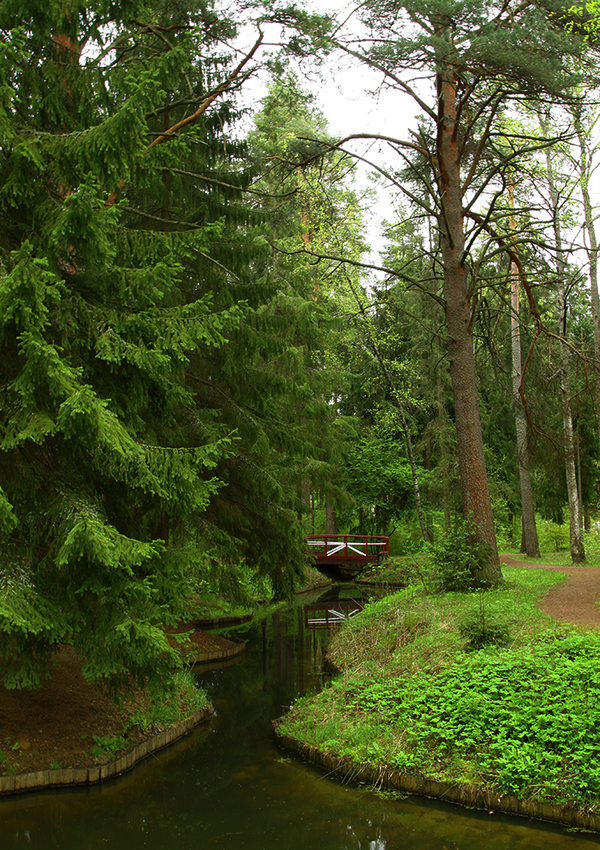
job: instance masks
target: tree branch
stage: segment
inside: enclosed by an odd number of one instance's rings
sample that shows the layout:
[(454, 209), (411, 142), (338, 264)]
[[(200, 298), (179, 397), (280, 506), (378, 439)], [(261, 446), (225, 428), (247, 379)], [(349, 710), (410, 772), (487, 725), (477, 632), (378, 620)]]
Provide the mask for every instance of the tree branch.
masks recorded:
[[(223, 83), (210, 95), (204, 101), (196, 111), (189, 116), (173, 125), (158, 136), (147, 146), (146, 153), (152, 148), (174, 137), (175, 133), (193, 123), (201, 117), (218, 97), (228, 90), (263, 42), (263, 33), (259, 28), (259, 37), (249, 52), (229, 75)], [(123, 178), (119, 183), (116, 191), (111, 194), (104, 205), (108, 207), (114, 205), (127, 180)]]

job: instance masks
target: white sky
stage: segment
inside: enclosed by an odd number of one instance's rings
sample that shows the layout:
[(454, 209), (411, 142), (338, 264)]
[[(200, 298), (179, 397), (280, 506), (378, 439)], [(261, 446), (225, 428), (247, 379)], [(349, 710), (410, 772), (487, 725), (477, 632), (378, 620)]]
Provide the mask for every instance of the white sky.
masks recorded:
[[(412, 99), (395, 91), (378, 90), (382, 77), (359, 63), (336, 54), (326, 60), (325, 64), (318, 69), (305, 60), (294, 68), (301, 86), (315, 95), (315, 105), (328, 120), (330, 134), (342, 138), (355, 133), (376, 133), (403, 139), (407, 139), (409, 126), (415, 127), (418, 108)], [(380, 262), (379, 252), (385, 247), (380, 225), (384, 219), (393, 220), (394, 212), (390, 194), (380, 182), (376, 187), (377, 198), (370, 208), (366, 222), (369, 242), (373, 248), (370, 260), (375, 263)], [(251, 109), (260, 109), (260, 102), (265, 93), (268, 76), (258, 75), (244, 86), (240, 96), (240, 104)], [(355, 186), (359, 193), (364, 188), (374, 188), (367, 176), (369, 168), (360, 164)], [(348, 148), (368, 157), (368, 142), (350, 142)], [(243, 45), (252, 44), (255, 38), (254, 31), (244, 36)], [(381, 150), (371, 157), (379, 166), (384, 164)], [(387, 157), (388, 164), (400, 166), (398, 159)]]
[[(381, 76), (350, 58), (334, 54), (318, 69), (306, 60), (294, 68), (302, 87), (312, 92), (316, 98), (315, 104), (328, 121), (330, 134), (341, 138), (356, 133), (373, 133), (406, 140), (417, 124), (418, 105), (410, 97), (395, 90), (380, 90)], [(356, 185), (358, 191), (368, 186), (377, 193), (377, 200), (371, 204), (366, 220), (368, 240), (372, 247), (371, 262), (380, 263), (379, 252), (385, 247), (380, 228), (384, 219), (394, 221), (393, 195), (398, 195), (397, 189), (386, 190), (380, 181), (375, 187), (367, 178), (368, 167), (360, 165)], [(266, 92), (267, 74), (255, 78), (245, 85), (240, 100), (243, 106), (259, 109), (261, 100)], [(372, 160), (382, 166), (400, 167), (401, 163), (388, 147), (381, 146), (372, 152)], [(349, 149), (368, 157), (368, 143), (356, 141), (348, 144)], [(253, 27), (251, 32), (246, 32), (240, 41), (240, 48), (244, 53), (244, 45), (252, 45), (257, 35)], [(303, 6), (310, 11), (328, 12), (323, 4), (318, 5), (316, 0), (305, 0)], [(329, 0), (327, 7), (342, 11), (351, 8), (345, 0)], [(279, 27), (272, 27), (271, 31), (265, 30), (266, 41), (279, 39)], [(600, 182), (599, 174), (595, 180), (597, 186)]]

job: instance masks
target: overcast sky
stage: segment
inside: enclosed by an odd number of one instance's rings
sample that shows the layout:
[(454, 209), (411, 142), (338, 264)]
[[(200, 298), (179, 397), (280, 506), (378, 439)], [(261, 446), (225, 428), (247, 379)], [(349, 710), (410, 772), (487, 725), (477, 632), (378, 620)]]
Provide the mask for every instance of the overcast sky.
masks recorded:
[[(356, 133), (377, 133), (402, 139), (407, 139), (409, 125), (415, 127), (417, 108), (411, 98), (398, 93), (378, 90), (382, 77), (356, 62), (338, 54), (327, 59), (324, 65), (318, 68), (306, 60), (295, 68), (301, 86), (315, 94), (315, 105), (326, 117), (331, 135), (342, 137)], [(374, 251), (373, 262), (379, 262), (378, 253), (384, 245), (381, 236), (381, 220), (394, 218), (390, 194), (379, 184), (376, 189), (378, 200), (372, 207), (368, 219), (368, 237)], [(242, 105), (251, 109), (259, 109), (261, 100), (266, 92), (267, 76), (259, 75), (244, 86), (240, 99)], [(347, 147), (368, 157), (370, 152), (377, 164), (383, 164), (381, 151), (377, 153), (364, 142), (354, 142)], [(330, 0), (326, 7), (313, 1), (303, 3), (304, 8), (325, 12), (336, 6), (342, 12), (349, 4)], [(242, 51), (255, 40), (257, 30), (253, 28), (245, 33), (239, 44)], [(367, 179), (367, 166), (360, 166), (357, 189), (372, 185)], [(277, 28), (265, 29), (265, 41), (278, 40)], [(383, 153), (388, 163), (400, 165), (391, 153)]]

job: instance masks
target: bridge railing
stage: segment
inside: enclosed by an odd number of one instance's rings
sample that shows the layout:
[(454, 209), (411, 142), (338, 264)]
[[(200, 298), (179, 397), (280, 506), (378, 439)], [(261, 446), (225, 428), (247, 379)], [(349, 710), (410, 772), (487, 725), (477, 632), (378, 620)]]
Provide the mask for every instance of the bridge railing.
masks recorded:
[(384, 536), (354, 535), (309, 535), (307, 539), (307, 544), (315, 560), (325, 562), (329, 559), (333, 564), (336, 560), (353, 561), (376, 561), (389, 554), (389, 538)]

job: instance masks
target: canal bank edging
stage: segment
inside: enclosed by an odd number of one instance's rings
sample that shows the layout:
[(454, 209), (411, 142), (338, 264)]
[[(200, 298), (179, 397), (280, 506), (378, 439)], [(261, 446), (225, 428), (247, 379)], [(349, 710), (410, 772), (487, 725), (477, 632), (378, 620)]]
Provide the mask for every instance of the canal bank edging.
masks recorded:
[(236, 626), (250, 622), (253, 618), (253, 613), (242, 615), (223, 616), (210, 618), (196, 618), (191, 621), (191, 625), (196, 629), (225, 628), (232, 626)]
[(138, 744), (117, 759), (98, 765), (82, 768), (47, 769), (33, 772), (0, 776), (0, 795), (65, 786), (76, 786), (96, 784), (131, 770), (136, 764), (150, 755), (172, 744), (189, 733), (198, 725), (209, 720), (213, 714), (212, 707), (205, 707), (194, 712), (183, 720)]
[(241, 640), (232, 638), (227, 639), (234, 644), (230, 649), (210, 651), (201, 653), (191, 659), (191, 663), (193, 667), (199, 666), (217, 661), (225, 661), (236, 657), (245, 652), (247, 644), (247, 640)]
[(384, 788), (396, 790), (406, 794), (413, 794), (486, 811), (490, 814), (498, 812), (552, 822), (572, 828), (600, 832), (600, 815), (568, 807), (522, 799), (509, 795), (499, 795), (491, 790), (465, 784), (440, 782), (421, 776), (398, 772), (389, 767), (353, 762), (349, 757), (340, 758), (311, 746), (278, 731), (282, 718), (272, 721), (275, 739), (281, 747), (299, 756), (306, 761), (323, 768), (328, 772), (355, 782), (373, 785), (379, 789)]

